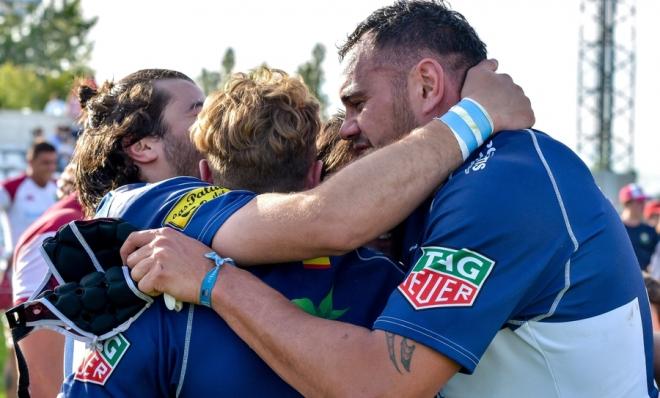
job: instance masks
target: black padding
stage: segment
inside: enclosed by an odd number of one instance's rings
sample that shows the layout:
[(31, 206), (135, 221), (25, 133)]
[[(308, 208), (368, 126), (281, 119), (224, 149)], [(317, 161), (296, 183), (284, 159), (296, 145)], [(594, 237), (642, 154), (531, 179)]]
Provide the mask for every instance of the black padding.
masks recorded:
[[(55, 240), (54, 250), (47, 253), (53, 263), (56, 267), (58, 272), (64, 281), (78, 281), (87, 274), (96, 270), (91, 260), (80, 244), (71, 244), (68, 242), (60, 242), (56, 236), (47, 240)], [(52, 245), (51, 242), (48, 242), (49, 249)]]
[(105, 278), (104, 273), (100, 272), (93, 272), (81, 278), (80, 283), (81, 287), (102, 287), (105, 283)]
[(106, 272), (101, 272), (96, 269), (89, 255), (74, 233), (70, 225), (62, 226), (55, 236), (46, 240), (43, 245), (45, 251), (57, 271), (65, 282), (53, 290), (42, 293), (65, 317), (81, 329), (96, 335), (102, 335), (117, 327), (140, 311), (146, 302), (129, 287), (124, 275), (119, 251), (121, 246), (130, 233), (136, 230), (133, 226), (120, 220), (99, 219), (88, 221), (76, 221), (75, 225), (100, 266)]

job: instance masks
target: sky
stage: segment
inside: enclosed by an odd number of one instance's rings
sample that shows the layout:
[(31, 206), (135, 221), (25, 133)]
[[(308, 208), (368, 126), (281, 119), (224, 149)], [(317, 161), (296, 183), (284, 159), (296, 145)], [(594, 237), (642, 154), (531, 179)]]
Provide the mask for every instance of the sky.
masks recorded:
[[(294, 73), (297, 66), (310, 59), (312, 47), (319, 42), (326, 46), (324, 91), (331, 102), (330, 112), (340, 106), (337, 94), (341, 83), (341, 71), (335, 50), (359, 22), (376, 9), (392, 2), (373, 0), (244, 0), (238, 1), (214, 0), (116, 0), (110, 1), (82, 0), (84, 16), (99, 16), (98, 20), (89, 37), (95, 43), (90, 65), (96, 72), (97, 81), (121, 77), (141, 68), (155, 67), (179, 70), (194, 78), (198, 76), (202, 67), (217, 70), (227, 46), (234, 48), (236, 60), (235, 71), (245, 71), (266, 62), (270, 65)], [(577, 85), (579, 26), (584, 19), (580, 12), (580, 0), (452, 0), (450, 5), (465, 16), (488, 47), (489, 57), (498, 58), (500, 71), (510, 74), (531, 99), (536, 115), (536, 128), (546, 132), (575, 150), (577, 141)], [(660, 124), (655, 122), (654, 95), (660, 92), (660, 52), (657, 47), (660, 31), (657, 20), (660, 15), (660, 0), (625, 0), (636, 3), (636, 44), (635, 161), (640, 183), (652, 194), (660, 194), (660, 171), (657, 153), (660, 148)]]

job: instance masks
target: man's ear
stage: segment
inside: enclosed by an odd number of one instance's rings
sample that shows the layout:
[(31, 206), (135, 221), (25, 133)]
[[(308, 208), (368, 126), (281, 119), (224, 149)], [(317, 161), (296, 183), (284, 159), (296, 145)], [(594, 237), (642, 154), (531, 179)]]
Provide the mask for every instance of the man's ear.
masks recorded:
[(321, 178), (323, 163), (321, 160), (315, 160), (310, 167), (307, 174), (305, 184), (305, 189), (311, 189), (319, 185), (321, 181)]
[(212, 174), (208, 161), (205, 159), (201, 159), (199, 162), (200, 179), (208, 183), (212, 184), (214, 183)]
[(127, 147), (125, 151), (132, 160), (137, 164), (147, 164), (156, 161), (162, 151), (162, 139), (155, 137), (146, 137)]
[(417, 64), (413, 68), (410, 76), (409, 85), (412, 89), (410, 94), (414, 97), (411, 100), (413, 104), (417, 105), (416, 109), (420, 109), (424, 116), (432, 115), (441, 103), (445, 94), (445, 73), (444, 69), (440, 63), (434, 59), (430, 58), (424, 58)]

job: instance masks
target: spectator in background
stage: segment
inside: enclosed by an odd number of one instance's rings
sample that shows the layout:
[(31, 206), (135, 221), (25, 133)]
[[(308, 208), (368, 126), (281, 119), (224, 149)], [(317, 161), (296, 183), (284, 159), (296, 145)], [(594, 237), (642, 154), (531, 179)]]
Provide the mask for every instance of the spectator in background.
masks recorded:
[(645, 204), (644, 216), (647, 223), (656, 230), (659, 238), (652, 256), (648, 270), (652, 277), (660, 280), (660, 200), (650, 200)]
[(653, 327), (654, 332), (660, 332), (660, 281), (653, 277), (647, 273), (644, 273), (644, 280), (647, 291), (649, 297), (649, 301), (651, 306), (651, 316)]
[(32, 142), (34, 143), (44, 141), (44, 133), (43, 128), (39, 126), (40, 127), (35, 127), (31, 132), (32, 138)]
[(56, 201), (56, 185), (52, 177), (56, 169), (57, 159), (56, 147), (43, 141), (32, 145), (27, 152), (27, 168), (25, 173), (0, 183), (0, 211), (6, 212), (9, 220), (9, 231), (3, 231), (4, 235), (8, 237), (7, 241), (12, 249), (18, 238), (31, 223)]
[(655, 229), (644, 222), (644, 206), (648, 198), (644, 193), (640, 186), (636, 184), (628, 184), (619, 190), (619, 200), (623, 208), (621, 217), (631, 241), (633, 247), (640, 266), (642, 270), (647, 270), (658, 241), (658, 235)]
[(67, 105), (65, 101), (58, 97), (56, 93), (52, 93), (49, 100), (44, 107), (44, 111), (47, 115), (59, 117), (66, 115), (67, 109)]
[(660, 200), (648, 200), (645, 205), (644, 212), (644, 217), (647, 224), (654, 228), (659, 235), (660, 233)]
[(72, 157), (75, 145), (75, 141), (72, 129), (68, 124), (61, 124), (57, 126), (55, 134), (49, 137), (49, 141), (56, 149), (58, 157), (58, 170), (63, 170), (69, 163)]
[[(59, 228), (69, 222), (83, 218), (81, 206), (74, 190), (73, 177), (75, 173), (74, 166), (69, 164), (57, 181), (59, 202), (52, 206), (25, 231), (16, 245), (12, 281), (13, 305), (17, 305), (28, 300), (35, 292), (39, 290), (48, 270), (48, 265), (40, 253), (41, 244), (45, 239), (54, 235)], [(43, 329), (34, 332), (19, 342), (20, 347), (28, 365), (31, 382), (31, 393), (33, 397), (56, 397), (62, 383), (63, 373), (64, 336), (54, 331)], [(54, 288), (54, 280), (47, 282)], [(8, 360), (14, 361), (14, 356), (8, 356)]]
[[(10, 256), (19, 237), (36, 219), (55, 203), (57, 186), (52, 177), (56, 169), (57, 155), (55, 147), (45, 142), (37, 142), (30, 147), (27, 153), (27, 162), (28, 166), (24, 174), (0, 183), (0, 209), (1, 215), (6, 222), (2, 223), (4, 242), (4, 252)], [(3, 273), (0, 285), (0, 309), (5, 311), (11, 304), (11, 263), (9, 263)], [(7, 396), (15, 396), (14, 390), (16, 377), (13, 361), (6, 361), (4, 373), (8, 391)], [(8, 358), (13, 358), (11, 339), (5, 337), (9, 349)], [(6, 318), (2, 317), (3, 323)]]

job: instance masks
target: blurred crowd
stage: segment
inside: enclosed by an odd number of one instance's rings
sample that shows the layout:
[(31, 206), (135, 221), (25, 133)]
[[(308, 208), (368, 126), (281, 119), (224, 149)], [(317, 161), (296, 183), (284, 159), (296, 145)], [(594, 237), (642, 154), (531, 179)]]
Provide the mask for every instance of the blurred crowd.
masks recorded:
[(619, 190), (619, 202), (622, 207), (621, 218), (624, 224), (644, 276), (652, 308), (653, 331), (660, 331), (659, 311), (660, 307), (660, 200), (651, 197), (646, 194), (639, 184), (627, 184)]

